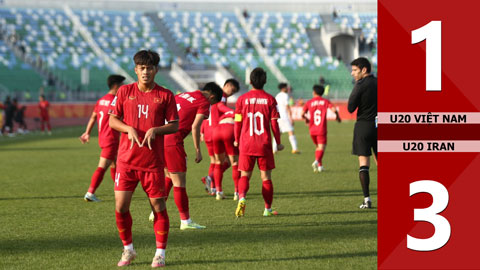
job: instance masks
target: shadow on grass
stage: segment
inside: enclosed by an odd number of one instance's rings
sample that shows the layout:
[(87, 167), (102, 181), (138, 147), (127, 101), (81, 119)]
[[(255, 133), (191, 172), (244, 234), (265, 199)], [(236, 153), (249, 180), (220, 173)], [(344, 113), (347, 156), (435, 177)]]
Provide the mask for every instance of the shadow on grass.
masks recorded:
[[(304, 197), (345, 197), (358, 196), (362, 196), (361, 189), (357, 190), (335, 190), (313, 191), (297, 191), (287, 192), (277, 191), (273, 194), (275, 198), (280, 198), (295, 197), (299, 198)], [(252, 197), (262, 196), (261, 193), (250, 192), (247, 196)], [(371, 190), (370, 193), (372, 195), (377, 195), (377, 190)]]
[[(338, 259), (344, 258), (367, 257), (377, 257), (377, 251), (371, 251), (369, 252), (344, 253), (336, 254), (329, 254), (306, 256), (287, 257), (279, 258), (277, 257), (271, 260), (278, 261), (287, 261), (310, 260)], [(270, 260), (263, 258), (254, 259), (244, 258), (237, 258), (233, 259), (227, 259), (205, 260), (183, 261), (172, 262), (168, 262), (169, 266), (181, 265), (198, 264), (205, 264), (228, 263), (236, 263), (259, 262), (265, 262)]]
[(79, 149), (83, 147), (78, 146), (80, 147), (35, 147), (27, 148), (23, 147), (17, 148), (9, 148), (11, 147), (2, 150), (2, 152), (5, 151), (5, 152), (12, 151), (10, 152), (21, 151), (43, 151), (41, 152), (48, 151), (55, 151), (64, 150), (69, 151), (73, 149)]
[[(74, 126), (72, 127), (59, 128), (53, 130), (53, 135), (49, 136), (49, 135), (42, 134), (38, 132), (34, 132), (24, 135), (11, 138), (4, 137), (0, 137), (0, 147), (10, 145), (21, 143), (39, 141), (44, 140), (48, 140), (64, 138), (78, 138), (83, 132), (84, 126)], [(90, 138), (96, 137), (95, 135)], [(96, 134), (95, 132), (92, 134)]]
[(12, 200), (39, 200), (58, 199), (82, 199), (83, 201), (83, 196), (45, 196), (43, 197), (18, 197), (4, 198), (0, 198), (0, 201), (7, 200), (5, 201)]
[(294, 217), (298, 216), (299, 217), (303, 216), (307, 217), (312, 216), (333, 215), (336, 214), (340, 215), (349, 214), (360, 214), (377, 213), (377, 212), (376, 208), (370, 208), (372, 209), (365, 210), (359, 209), (356, 211), (340, 211), (320, 212), (316, 212), (296, 213), (281, 213), (277, 216), (280, 217)]
[[(280, 245), (293, 242), (318, 242), (326, 243), (340, 241), (351, 241), (357, 239), (363, 239), (368, 240), (376, 238), (377, 230), (376, 221), (363, 221), (327, 222), (308, 222), (303, 224), (293, 223), (271, 224), (239, 224), (235, 226), (214, 228), (192, 232), (183, 232), (175, 228), (170, 229), (169, 242), (177, 248), (182, 247), (198, 248), (216, 246), (223, 248), (231, 247), (232, 244), (240, 246), (247, 245), (255, 246), (262, 245)], [(0, 239), (0, 253), (5, 254), (20, 254), (32, 252), (32, 249), (37, 249), (42, 251), (69, 250), (76, 252), (86, 249), (113, 250), (122, 249), (117, 230), (112, 228), (111, 232), (104, 234), (60, 235), (47, 238), (25, 238), (21, 240), (13, 238), (7, 239)], [(138, 225), (133, 227), (133, 241), (138, 246), (154, 246), (154, 234), (149, 223), (148, 228), (139, 228)], [(368, 256), (377, 254), (371, 251)], [(332, 227), (330, 225), (340, 225)], [(236, 260), (227, 258), (226, 260)]]

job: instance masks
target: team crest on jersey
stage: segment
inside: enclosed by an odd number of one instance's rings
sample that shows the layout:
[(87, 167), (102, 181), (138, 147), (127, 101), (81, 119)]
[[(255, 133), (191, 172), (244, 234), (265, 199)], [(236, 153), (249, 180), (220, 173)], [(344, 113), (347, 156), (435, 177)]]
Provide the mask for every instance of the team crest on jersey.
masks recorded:
[(133, 100), (137, 97), (133, 96), (129, 96), (130, 101), (131, 100)]
[(163, 99), (161, 98), (156, 97), (155, 99), (154, 97), (154, 103), (162, 103)]

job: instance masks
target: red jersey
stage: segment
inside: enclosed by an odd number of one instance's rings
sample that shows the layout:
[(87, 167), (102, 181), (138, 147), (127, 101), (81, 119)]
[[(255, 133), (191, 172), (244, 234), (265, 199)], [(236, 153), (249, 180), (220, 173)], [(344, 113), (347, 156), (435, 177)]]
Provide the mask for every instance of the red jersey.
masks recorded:
[(213, 140), (212, 135), (211, 118), (212, 117), (208, 117), (210, 118), (205, 121), (203, 121), (201, 128), (201, 133), (205, 134), (204, 135), (204, 141), (206, 142), (210, 142)]
[(212, 128), (216, 128), (218, 125), (220, 120), (221, 120), (228, 117), (234, 117), (234, 111), (226, 105), (226, 101), (227, 99), (225, 95), (223, 95), (221, 102), (219, 102), (211, 106), (211, 111), (209, 120), (210, 122), (209, 123)]
[[(171, 91), (155, 84), (155, 87), (150, 91), (146, 92), (142, 92), (138, 89), (137, 82), (130, 84), (121, 86), (118, 90), (117, 94), (111, 105), (110, 114), (123, 118), (125, 124), (134, 128), (138, 134), (140, 142), (142, 142), (146, 133), (150, 128), (163, 126), (167, 122), (179, 120), (174, 96)], [(131, 150), (130, 147), (131, 143), (128, 139), (128, 133), (121, 134), (117, 163), (128, 169), (153, 172), (159, 172), (163, 171), (164, 165), (164, 135), (157, 135), (152, 142), (152, 151), (145, 145), (140, 148), (136, 142)]]
[(266, 156), (268, 152), (272, 152), (270, 125), (271, 125), (270, 120), (279, 118), (279, 114), (277, 110), (277, 103), (274, 97), (262, 90), (252, 90), (240, 96), (236, 103), (235, 117), (236, 121), (241, 118), (241, 126), (242, 124), (239, 146), (241, 155), (260, 156)]
[(171, 145), (182, 144), (185, 137), (191, 132), (193, 123), (197, 114), (203, 114), (207, 119), (209, 115), (210, 104), (207, 98), (204, 97), (201, 91), (197, 90), (197, 91), (179, 94), (175, 96), (176, 106), (178, 111), (179, 121), (179, 127), (178, 132), (173, 134), (169, 134), (165, 136), (165, 145)]
[(309, 124), (310, 134), (313, 135), (326, 135), (327, 131), (327, 123), (326, 119), (327, 115), (327, 110), (332, 107), (330, 101), (321, 97), (315, 97), (307, 102), (304, 106), (303, 111), (309, 114), (310, 118)]
[(49, 102), (45, 100), (44, 101), (40, 101), (39, 103), (40, 113), (42, 118), (47, 118), (48, 116), (48, 114)]
[(110, 128), (109, 123), (109, 117), (108, 113), (110, 109), (110, 105), (116, 95), (111, 94), (107, 94), (98, 100), (95, 106), (94, 111), (97, 115), (98, 133), (99, 146), (102, 148), (107, 147), (113, 145), (118, 145), (119, 141), (119, 132)]

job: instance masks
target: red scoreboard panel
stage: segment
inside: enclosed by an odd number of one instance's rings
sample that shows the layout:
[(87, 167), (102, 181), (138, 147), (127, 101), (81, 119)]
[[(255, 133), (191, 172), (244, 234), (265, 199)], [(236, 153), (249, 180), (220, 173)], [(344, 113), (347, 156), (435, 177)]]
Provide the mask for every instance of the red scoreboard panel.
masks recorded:
[(480, 255), (477, 247), (480, 243), (480, 215), (476, 199), (480, 197), (480, 90), (478, 86), (480, 82), (480, 1), (410, 1), (378, 0), (378, 144), (379, 148), (378, 183), (378, 269), (480, 269)]

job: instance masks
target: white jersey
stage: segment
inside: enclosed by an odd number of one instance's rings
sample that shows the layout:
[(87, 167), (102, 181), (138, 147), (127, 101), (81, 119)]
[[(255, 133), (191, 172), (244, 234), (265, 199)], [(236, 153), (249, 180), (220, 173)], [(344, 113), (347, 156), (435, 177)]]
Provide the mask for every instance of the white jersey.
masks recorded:
[(288, 94), (284, 92), (280, 92), (275, 96), (278, 105), (277, 106), (278, 111), (281, 119), (288, 121), (289, 121), (288, 112), (287, 114), (287, 109), (289, 98)]

